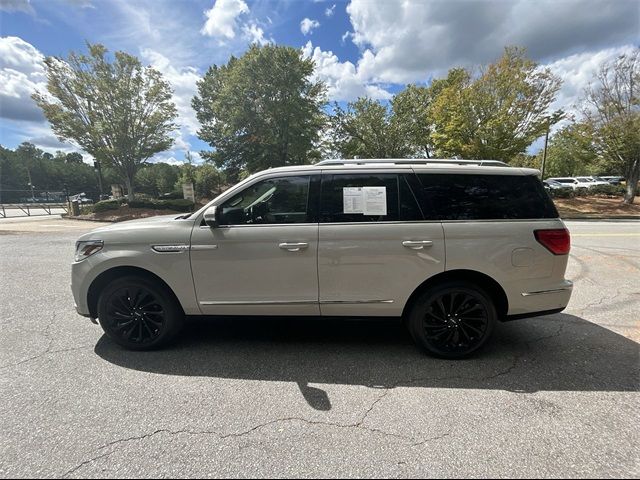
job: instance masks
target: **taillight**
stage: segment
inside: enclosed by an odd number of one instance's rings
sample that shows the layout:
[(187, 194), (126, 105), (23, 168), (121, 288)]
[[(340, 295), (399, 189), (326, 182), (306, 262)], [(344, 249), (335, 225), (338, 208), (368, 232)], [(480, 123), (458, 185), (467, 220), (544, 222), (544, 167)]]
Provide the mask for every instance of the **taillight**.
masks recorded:
[(569, 253), (570, 249), (570, 235), (568, 229), (547, 229), (543, 230), (535, 230), (534, 234), (537, 241), (555, 255), (565, 255)]

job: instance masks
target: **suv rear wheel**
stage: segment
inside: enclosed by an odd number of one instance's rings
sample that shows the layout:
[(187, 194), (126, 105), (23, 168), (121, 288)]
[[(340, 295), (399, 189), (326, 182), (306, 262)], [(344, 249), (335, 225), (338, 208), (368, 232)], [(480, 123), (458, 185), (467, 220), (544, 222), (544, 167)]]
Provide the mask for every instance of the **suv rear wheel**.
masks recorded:
[(448, 282), (428, 290), (418, 297), (409, 313), (408, 326), (414, 341), (429, 353), (439, 357), (453, 359), (467, 357), (482, 347), (492, 334), (497, 320), (497, 312), (493, 301), (489, 295), (475, 285), (464, 282)]
[(165, 286), (141, 277), (129, 276), (113, 280), (101, 293), (98, 302), (98, 319), (107, 336), (119, 345), (132, 350), (147, 350), (156, 348), (166, 345), (174, 339), (182, 328), (184, 321), (184, 314), (171, 291)]

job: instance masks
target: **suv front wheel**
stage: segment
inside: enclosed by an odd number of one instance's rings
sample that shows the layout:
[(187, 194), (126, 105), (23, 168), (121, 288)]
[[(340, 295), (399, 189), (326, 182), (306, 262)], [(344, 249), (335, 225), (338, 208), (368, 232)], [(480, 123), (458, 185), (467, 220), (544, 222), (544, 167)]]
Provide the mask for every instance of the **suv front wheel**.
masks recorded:
[(147, 350), (156, 348), (166, 345), (175, 338), (181, 329), (184, 322), (184, 313), (170, 290), (165, 286), (141, 277), (129, 276), (113, 280), (102, 292), (98, 301), (98, 317), (100, 324), (108, 337), (118, 344), (128, 349), (135, 350)]
[(467, 357), (482, 347), (492, 334), (497, 320), (497, 313), (493, 300), (484, 291), (472, 284), (464, 282), (448, 282), (432, 288), (420, 295), (409, 312), (408, 327), (414, 340), (429, 353), (439, 357), (453, 359)]

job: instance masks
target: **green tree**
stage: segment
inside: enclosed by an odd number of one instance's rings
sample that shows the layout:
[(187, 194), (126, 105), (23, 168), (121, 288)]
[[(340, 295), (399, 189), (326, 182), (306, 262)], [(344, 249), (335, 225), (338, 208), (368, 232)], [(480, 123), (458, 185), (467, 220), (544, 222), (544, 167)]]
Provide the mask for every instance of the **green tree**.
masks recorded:
[(515, 167), (530, 168), (541, 169), (541, 157), (535, 155), (531, 155), (524, 153), (520, 153), (511, 159), (509, 163)]
[(29, 182), (34, 186), (34, 196), (39, 196), (43, 191), (56, 192), (62, 192), (66, 184), (71, 194), (83, 192), (95, 194), (97, 187), (97, 179), (93, 167), (82, 162), (67, 162), (68, 155), (57, 151), (55, 156), (44, 152), (30, 143), (25, 142), (14, 151), (0, 147), (0, 188), (2, 192), (2, 201), (15, 202), (23, 198), (31, 196)]
[(433, 150), (433, 145), (431, 137), (432, 131), (432, 123), (430, 117), (430, 108), (433, 100), (434, 88), (422, 87), (414, 85), (408, 85), (405, 89), (398, 93), (393, 99), (391, 103), (395, 122), (399, 125), (399, 130), (401, 130), (406, 141), (410, 144), (411, 148), (418, 156), (430, 158)]
[(211, 199), (221, 193), (225, 183), (223, 174), (210, 163), (206, 163), (197, 167), (195, 174), (195, 193), (198, 198), (202, 198)]
[(139, 168), (155, 154), (170, 148), (174, 141), (169, 135), (175, 128), (176, 108), (172, 101), (172, 92), (169, 85), (158, 71), (150, 67), (144, 67), (137, 58), (123, 52), (116, 52), (112, 62), (107, 57), (107, 50), (104, 46), (88, 44), (88, 55), (71, 53), (66, 60), (50, 57), (45, 59), (48, 95), (37, 93), (32, 96), (50, 123), (54, 132), (60, 140), (73, 142), (107, 166), (111, 166), (125, 182), (130, 200), (134, 197), (134, 177)]
[(360, 98), (354, 102), (349, 103), (346, 110), (335, 104), (332, 119), (333, 149), (344, 158), (400, 158), (413, 156), (414, 151), (411, 141), (411, 135), (399, 120), (392, 108), (370, 98)]
[(271, 45), (259, 46), (253, 45), (241, 58), (232, 57), (226, 65), (211, 67), (198, 85), (198, 93), (191, 102), (202, 126), (198, 136), (216, 150), (209, 152), (203, 152), (203, 156), (222, 168), (235, 180), (243, 169), (252, 172), (271, 167), (308, 163), (320, 157), (318, 150), (319, 132), (326, 119), (322, 109), (325, 104), (325, 84), (312, 80), (314, 69), (313, 61), (303, 58), (300, 51), (290, 47)]
[(502, 57), (482, 71), (475, 80), (469, 70), (453, 69), (445, 80), (434, 82), (435, 98), (429, 111), (434, 130), (431, 137), (438, 153), (444, 156), (459, 156), (472, 159), (495, 159), (508, 161), (523, 152), (552, 125), (561, 118), (561, 112), (548, 112), (562, 82), (547, 69), (542, 69), (534, 62), (526, 57), (524, 48), (508, 47)]
[[(590, 126), (584, 123), (572, 122), (555, 133), (550, 139), (547, 151), (547, 158), (545, 168), (545, 177), (560, 177), (593, 174), (597, 169), (598, 155), (594, 147)], [(542, 152), (538, 155), (541, 165)]]
[(169, 193), (173, 190), (175, 185), (178, 180), (179, 172), (179, 167), (162, 162), (146, 165), (137, 172), (135, 179), (136, 184), (142, 192), (157, 197), (162, 194)]
[(74, 163), (78, 164), (83, 163), (83, 155), (77, 152), (72, 152), (65, 155), (65, 159), (66, 163)]
[(637, 192), (640, 175), (640, 49), (636, 48), (633, 53), (621, 56), (613, 61), (603, 63), (595, 76), (595, 84), (586, 91), (586, 106), (584, 110), (584, 121), (590, 127), (595, 148), (609, 168), (623, 171), (627, 181), (627, 188), (624, 198), (624, 203), (629, 204), (633, 203)]

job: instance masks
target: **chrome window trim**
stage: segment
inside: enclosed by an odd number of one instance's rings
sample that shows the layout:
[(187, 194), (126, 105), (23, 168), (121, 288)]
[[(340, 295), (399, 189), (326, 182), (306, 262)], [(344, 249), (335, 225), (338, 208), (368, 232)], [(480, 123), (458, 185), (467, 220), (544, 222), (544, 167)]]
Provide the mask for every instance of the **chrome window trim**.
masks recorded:
[[(317, 227), (319, 223), (283, 223), (281, 224), (250, 224), (228, 225), (224, 225), (216, 227), (215, 226), (215, 230), (236, 228), (259, 227), (297, 227), (295, 226)], [(211, 229), (211, 227), (204, 225), (200, 225), (199, 229)]]

